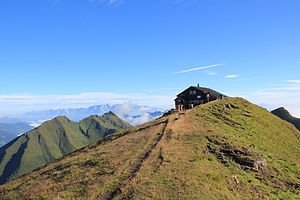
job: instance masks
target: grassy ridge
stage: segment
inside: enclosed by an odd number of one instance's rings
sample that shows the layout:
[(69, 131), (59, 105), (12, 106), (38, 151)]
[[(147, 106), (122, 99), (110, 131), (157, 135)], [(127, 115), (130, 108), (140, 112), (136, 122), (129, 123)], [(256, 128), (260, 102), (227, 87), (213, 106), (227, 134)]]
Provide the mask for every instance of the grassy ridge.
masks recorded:
[[(199, 125), (209, 127), (210, 132), (215, 133), (207, 137), (210, 139), (215, 140), (219, 147), (223, 148), (228, 144), (235, 147), (238, 150), (244, 149), (244, 152), (254, 152), (261, 157), (258, 158), (265, 160), (266, 166), (260, 171), (246, 170), (241, 173), (238, 171), (240, 179), (244, 182), (249, 182), (256, 188), (260, 188), (262, 193), (260, 198), (270, 198), (269, 195), (274, 198), (293, 199), (299, 195), (300, 178), (300, 132), (291, 124), (278, 118), (259, 106), (254, 105), (243, 99), (239, 98), (229, 98), (224, 102), (219, 102), (208, 104), (196, 109), (191, 113), (194, 122)], [(226, 165), (234, 173), (238, 168), (235, 162), (227, 162)], [(200, 120), (200, 116), (205, 120)]]
[(173, 114), (127, 131), (112, 134), (104, 139), (83, 148), (57, 161), (49, 164), (0, 187), (0, 199), (77, 199), (81, 200), (92, 199), (215, 199), (297, 199), (300, 193), (299, 153), (300, 133), (295, 127), (273, 115), (266, 110), (239, 98), (228, 98), (197, 107), (183, 114)]
[(71, 121), (65, 117), (58, 117), (52, 120), (46, 122), (39, 127), (19, 137), (10, 143), (0, 149), (0, 183), (3, 183), (12, 178), (20, 176), (32, 170), (49, 162), (53, 161), (86, 145), (118, 130), (129, 128), (132, 126), (120, 119), (111, 112), (100, 117), (98, 116), (92, 116), (83, 120), (79, 123)]

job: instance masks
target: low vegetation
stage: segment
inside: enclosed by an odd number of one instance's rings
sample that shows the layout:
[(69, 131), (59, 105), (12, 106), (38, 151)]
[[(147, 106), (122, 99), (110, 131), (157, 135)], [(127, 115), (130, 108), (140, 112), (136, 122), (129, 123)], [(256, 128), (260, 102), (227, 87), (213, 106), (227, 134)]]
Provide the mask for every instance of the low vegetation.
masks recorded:
[(228, 98), (199, 106), (184, 113), (177, 113), (166, 116), (141, 126), (109, 135), (103, 140), (98, 141), (31, 172), (0, 187), (0, 199), (31, 199), (76, 199), (80, 200), (93, 199), (196, 199), (204, 200), (209, 199), (229, 200), (234, 199), (297, 199), (300, 194), (300, 157), (300, 133), (295, 127), (273, 115), (264, 109), (239, 98)]

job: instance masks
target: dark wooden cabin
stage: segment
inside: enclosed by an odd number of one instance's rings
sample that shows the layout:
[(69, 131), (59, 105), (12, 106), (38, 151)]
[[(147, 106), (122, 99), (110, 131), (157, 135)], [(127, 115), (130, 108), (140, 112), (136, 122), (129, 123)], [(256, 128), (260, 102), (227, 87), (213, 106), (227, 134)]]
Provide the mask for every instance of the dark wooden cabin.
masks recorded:
[(199, 85), (197, 86), (192, 86), (188, 88), (179, 94), (178, 94), (176, 99), (174, 100), (175, 102), (175, 107), (179, 110), (187, 109), (196, 106), (210, 102), (218, 99), (222, 99), (226, 97), (225, 95), (213, 90), (209, 88), (199, 87)]

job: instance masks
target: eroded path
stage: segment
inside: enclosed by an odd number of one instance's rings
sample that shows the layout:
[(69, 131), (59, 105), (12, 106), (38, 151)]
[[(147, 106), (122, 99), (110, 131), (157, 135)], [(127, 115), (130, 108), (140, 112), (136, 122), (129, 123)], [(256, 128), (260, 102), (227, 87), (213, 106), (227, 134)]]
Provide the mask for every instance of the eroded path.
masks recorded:
[[(120, 183), (121, 187), (117, 187), (114, 191), (110, 192), (107, 194), (99, 195), (98, 198), (101, 199), (114, 199), (114, 198), (122, 193), (122, 188), (126, 187), (126, 182), (130, 181), (136, 177), (136, 176), (143, 164), (153, 151), (159, 143), (165, 134), (167, 125), (168, 125), (168, 118), (167, 120), (160, 122), (159, 123), (144, 129), (143, 130), (152, 128), (152, 127), (156, 126), (160, 126), (159, 131), (155, 134), (151, 138), (145, 149), (145, 151), (140, 153), (137, 157), (136, 162), (132, 165), (127, 167), (132, 168), (128, 172), (127, 176), (123, 177), (120, 181)], [(129, 195), (127, 194), (127, 196), (131, 196)]]

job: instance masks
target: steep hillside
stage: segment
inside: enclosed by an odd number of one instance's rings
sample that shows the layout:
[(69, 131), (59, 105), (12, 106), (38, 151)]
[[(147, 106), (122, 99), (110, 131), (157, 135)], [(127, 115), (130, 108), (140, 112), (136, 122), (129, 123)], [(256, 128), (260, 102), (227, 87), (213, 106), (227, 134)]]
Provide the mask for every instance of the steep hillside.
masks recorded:
[(0, 185), (12, 178), (17, 177), (31, 171), (36, 168), (67, 154), (90, 143), (100, 139), (109, 134), (113, 133), (118, 130), (127, 129), (131, 127), (129, 124), (120, 119), (114, 113), (107, 113), (100, 117), (98, 116), (92, 116), (83, 120), (78, 123), (71, 121), (65, 117), (58, 117), (52, 120), (46, 122), (37, 128), (17, 138), (1, 148), (0, 149)]
[(300, 119), (292, 116), (285, 108), (282, 107), (272, 111), (272, 113), (282, 119), (291, 123), (299, 130), (300, 130)]
[(31, 126), (26, 123), (19, 122), (21, 123), (0, 123), (0, 147), (17, 137), (18, 135), (29, 131), (33, 129), (34, 127)]
[(91, 199), (214, 199), (222, 200), (241, 199), (298, 199), (300, 192), (300, 144), (300, 132), (292, 125), (280, 119), (264, 109), (239, 98), (225, 98), (227, 99), (212, 102), (195, 108), (184, 113), (177, 113), (169, 115), (130, 130), (111, 134), (104, 139), (89, 145), (52, 163), (46, 165), (7, 184), (0, 187), (0, 198), (7, 200), (14, 199), (78, 199), (82, 200)]

